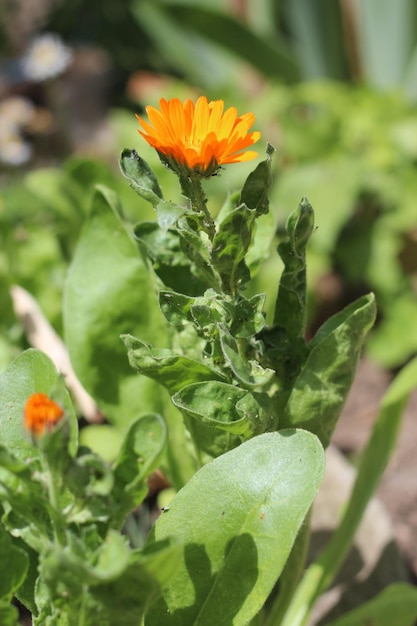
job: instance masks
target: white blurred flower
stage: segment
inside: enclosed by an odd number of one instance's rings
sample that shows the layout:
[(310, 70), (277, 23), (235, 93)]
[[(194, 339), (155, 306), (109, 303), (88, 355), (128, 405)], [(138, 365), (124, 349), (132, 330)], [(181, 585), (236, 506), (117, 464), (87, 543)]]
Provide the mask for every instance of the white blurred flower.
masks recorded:
[(0, 126), (11, 126), (20, 127), (29, 124), (35, 113), (35, 107), (28, 99), (17, 96), (9, 97), (0, 102)]
[(10, 166), (19, 166), (24, 164), (29, 161), (32, 155), (32, 146), (27, 142), (12, 128), (7, 130), (3, 126), (0, 130), (0, 161)]
[(46, 33), (37, 37), (32, 43), (22, 60), (23, 73), (28, 80), (40, 82), (57, 76), (65, 71), (69, 65), (72, 59), (72, 51), (63, 42), (57, 34)]

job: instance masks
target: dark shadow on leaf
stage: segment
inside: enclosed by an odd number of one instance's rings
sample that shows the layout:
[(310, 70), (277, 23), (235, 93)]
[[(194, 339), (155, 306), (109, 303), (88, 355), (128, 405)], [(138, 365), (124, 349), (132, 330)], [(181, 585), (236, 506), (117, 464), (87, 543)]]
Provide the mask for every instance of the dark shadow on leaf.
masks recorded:
[[(213, 573), (211, 563), (204, 546), (199, 544), (188, 544), (184, 551), (185, 564), (194, 588), (194, 603), (190, 606), (179, 608), (171, 613), (164, 597), (152, 608), (145, 620), (146, 626), (192, 626), (196, 624), (200, 626), (232, 626), (233, 620), (243, 605), (256, 583), (258, 576), (258, 561), (256, 544), (250, 534), (246, 533), (233, 538), (226, 546), (223, 566), (218, 572)], [(178, 588), (174, 593), (178, 597)], [(168, 591), (165, 597), (170, 597)]]

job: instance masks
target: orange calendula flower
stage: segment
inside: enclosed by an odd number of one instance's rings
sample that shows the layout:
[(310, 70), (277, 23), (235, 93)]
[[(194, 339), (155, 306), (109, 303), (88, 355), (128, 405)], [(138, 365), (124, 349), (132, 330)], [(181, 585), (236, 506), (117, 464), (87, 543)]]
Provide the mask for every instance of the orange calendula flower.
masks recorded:
[(248, 161), (256, 157), (258, 152), (245, 150), (258, 141), (261, 135), (258, 131), (248, 132), (255, 120), (254, 114), (249, 112), (239, 116), (236, 107), (231, 107), (224, 111), (224, 101), (220, 100), (208, 102), (207, 97), (201, 96), (195, 104), (189, 99), (183, 103), (177, 98), (160, 100), (160, 110), (151, 106), (145, 107), (150, 124), (143, 120), (140, 116), (136, 116), (143, 130), (137, 130), (152, 147), (156, 149), (162, 161), (178, 174), (188, 176), (195, 174), (205, 177), (213, 176), (222, 164)]
[(35, 436), (42, 436), (46, 430), (51, 430), (61, 419), (64, 415), (64, 412), (60, 406), (43, 393), (35, 393), (29, 397), (26, 403), (24, 411), (24, 424), (27, 430), (31, 432)]

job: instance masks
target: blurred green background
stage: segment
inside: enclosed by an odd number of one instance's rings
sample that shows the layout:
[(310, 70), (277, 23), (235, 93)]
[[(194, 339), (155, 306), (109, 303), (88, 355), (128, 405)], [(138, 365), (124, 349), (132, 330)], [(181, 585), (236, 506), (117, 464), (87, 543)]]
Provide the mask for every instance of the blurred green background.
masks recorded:
[[(267, 140), (275, 147), (271, 215), (261, 221), (258, 235), (264, 241), (266, 262), (254, 277), (251, 289), (264, 291), (272, 308), (281, 269), (275, 250), (288, 215), (306, 195), (316, 211), (316, 230), (309, 249), (309, 332), (314, 331), (327, 317), (358, 296), (374, 290), (380, 315), (365, 348), (369, 357), (390, 371), (400, 368), (417, 350), (417, 3), (413, 0), (129, 0), (38, 0), (21, 0), (3, 7), (1, 24), (0, 95), (0, 370), (28, 345), (23, 326), (15, 315), (9, 291), (12, 284), (21, 285), (33, 295), (56, 330), (63, 335), (62, 297), (67, 269), (88, 210), (94, 183), (105, 183), (119, 194), (126, 215), (131, 222), (154, 218), (151, 208), (136, 197), (118, 171), (118, 157), (123, 147), (136, 148), (157, 172), (166, 198), (179, 199), (176, 178), (161, 166), (156, 155), (137, 134), (134, 113), (164, 97), (194, 98), (202, 92), (212, 99), (221, 98), (241, 112), (254, 111), (262, 138), (257, 147), (262, 159)], [(219, 176), (205, 183), (212, 211), (217, 212), (227, 193), (239, 188), (254, 164), (229, 165)], [(56, 39), (36, 57), (41, 72), (33, 73), (28, 62), (42, 33), (53, 33)], [(60, 42), (68, 54), (60, 66)]]

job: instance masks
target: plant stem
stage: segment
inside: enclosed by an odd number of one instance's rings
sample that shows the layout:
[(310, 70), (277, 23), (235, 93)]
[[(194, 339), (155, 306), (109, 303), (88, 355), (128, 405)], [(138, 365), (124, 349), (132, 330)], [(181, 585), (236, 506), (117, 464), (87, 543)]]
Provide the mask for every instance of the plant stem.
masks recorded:
[(66, 539), (65, 524), (61, 514), (59, 502), (59, 490), (55, 480), (53, 470), (47, 461), (45, 461), (44, 466), (47, 479), (47, 484), (50, 506), (50, 514), (55, 537), (60, 546), (65, 547), (67, 542)]
[(201, 227), (208, 236), (212, 243), (215, 233), (215, 226), (214, 221), (207, 208), (207, 200), (199, 177), (191, 177), (179, 176), (182, 194), (191, 201), (191, 205), (196, 214), (202, 214)]

